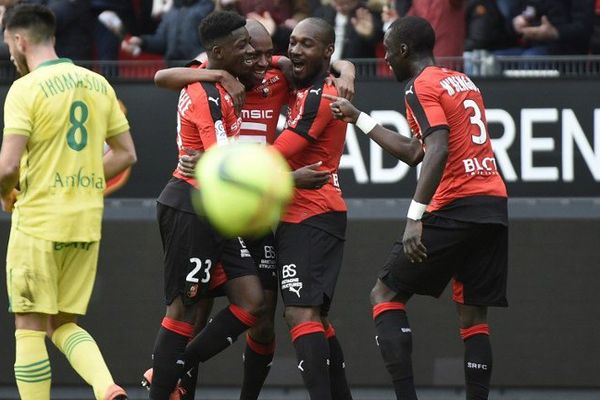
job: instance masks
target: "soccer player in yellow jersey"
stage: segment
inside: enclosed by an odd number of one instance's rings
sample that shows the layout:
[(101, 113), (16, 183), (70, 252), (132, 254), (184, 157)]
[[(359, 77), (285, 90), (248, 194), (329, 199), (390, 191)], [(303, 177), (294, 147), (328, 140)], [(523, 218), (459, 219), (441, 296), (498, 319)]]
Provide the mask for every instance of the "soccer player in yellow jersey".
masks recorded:
[[(25, 4), (12, 8), (4, 18), (4, 40), (8, 44), (12, 60), (23, 77), (13, 83), (5, 99), (3, 143), (0, 152), (0, 188), (1, 204), (4, 211), (13, 213), (7, 253), (7, 285), (10, 308), (15, 316), (16, 355), (14, 372), (21, 399), (30, 400), (50, 400), (51, 369), (45, 344), (45, 334), (63, 352), (72, 366), (93, 389), (96, 399), (115, 400), (128, 399), (125, 391), (115, 384), (98, 347), (91, 335), (77, 324), (78, 315), (85, 315), (95, 279), (103, 209), (103, 191), (108, 180), (135, 162), (136, 155), (127, 120), (120, 109), (113, 89), (102, 76), (73, 64), (70, 60), (57, 58), (54, 48), (55, 17), (47, 7)], [(103, 145), (106, 140), (112, 151), (103, 156)]]

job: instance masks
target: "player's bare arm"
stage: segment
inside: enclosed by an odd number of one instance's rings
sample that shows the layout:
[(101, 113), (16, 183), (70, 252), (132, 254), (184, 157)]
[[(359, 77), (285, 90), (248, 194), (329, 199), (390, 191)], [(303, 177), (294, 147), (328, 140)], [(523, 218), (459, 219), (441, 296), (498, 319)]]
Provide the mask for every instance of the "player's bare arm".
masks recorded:
[(30, 137), (23, 135), (14, 135), (5, 135), (2, 142), (2, 146), (0, 150), (0, 194), (3, 212), (12, 212), (18, 191), (15, 189), (19, 179), (20, 160)]
[[(429, 204), (441, 180), (448, 156), (448, 139), (449, 133), (447, 129), (438, 129), (426, 136), (424, 140), (427, 150), (424, 157), (421, 171), (413, 199), (415, 201), (422, 204)], [(427, 256), (427, 251), (425, 247), (421, 242), (423, 229), (421, 220), (415, 220), (408, 217), (403, 238), (403, 245), (404, 251), (408, 258), (413, 262), (421, 262), (425, 260)]]
[[(375, 123), (369, 132), (364, 132), (391, 155), (411, 166), (417, 166), (423, 159), (424, 153), (423, 148), (419, 140), (415, 138), (408, 138), (384, 127), (379, 124)], [(355, 107), (352, 103), (345, 99), (323, 93), (323, 97), (332, 101), (330, 106), (333, 116), (336, 118), (356, 125), (362, 112)]]
[(127, 131), (107, 138), (106, 141), (111, 150), (104, 155), (103, 162), (105, 180), (109, 180), (133, 164), (137, 161), (137, 156), (131, 135), (129, 131)]
[(181, 67), (174, 67), (160, 70), (156, 72), (154, 79), (155, 85), (158, 87), (178, 91), (190, 84), (201, 81), (208, 82), (220, 83), (232, 98), (236, 111), (240, 111), (244, 103), (246, 88), (242, 83), (227, 71), (218, 69), (191, 68)]

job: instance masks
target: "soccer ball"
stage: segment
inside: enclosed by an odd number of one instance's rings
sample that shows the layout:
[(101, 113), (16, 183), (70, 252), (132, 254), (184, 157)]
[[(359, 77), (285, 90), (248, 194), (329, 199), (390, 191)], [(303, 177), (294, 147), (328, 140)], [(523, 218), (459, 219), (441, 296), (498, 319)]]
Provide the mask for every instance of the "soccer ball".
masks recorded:
[(199, 188), (192, 193), (192, 202), (197, 213), (202, 216), (206, 216), (210, 223), (225, 237), (246, 236), (259, 236), (268, 232), (280, 218), (293, 193), (293, 180), (287, 162), (274, 148), (252, 144), (233, 143), (223, 146), (214, 146), (204, 154), (197, 165), (195, 173)]

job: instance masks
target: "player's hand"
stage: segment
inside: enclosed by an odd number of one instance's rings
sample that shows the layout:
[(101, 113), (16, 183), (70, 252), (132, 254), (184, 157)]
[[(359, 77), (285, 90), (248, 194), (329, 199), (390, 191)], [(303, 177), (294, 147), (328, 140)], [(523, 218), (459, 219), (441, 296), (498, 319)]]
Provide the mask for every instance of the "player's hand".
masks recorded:
[(360, 110), (357, 109), (351, 102), (346, 99), (340, 97), (324, 94), (321, 96), (332, 101), (330, 108), (334, 117), (341, 120), (355, 124), (360, 114)]
[(142, 41), (141, 37), (133, 36), (126, 39), (121, 42), (121, 46), (122, 50), (134, 56), (138, 56), (141, 52)]
[(202, 153), (196, 150), (184, 147), (183, 150), (186, 154), (179, 157), (178, 164), (178, 169), (181, 174), (186, 177), (193, 178), (195, 177), (194, 173), (196, 165), (202, 154)]
[(331, 175), (328, 171), (320, 170), (319, 171), (319, 167), (323, 164), (320, 160), (319, 162), (309, 165), (300, 168), (292, 172), (296, 188), (307, 189), (319, 189), (329, 181)]
[(223, 77), (219, 82), (231, 97), (234, 105), (235, 110), (238, 115), (241, 113), (242, 108), (244, 104), (246, 91), (245, 86), (238, 80), (229, 73), (227, 71), (223, 71)]
[(19, 193), (18, 189), (14, 189), (6, 195), (1, 198), (1, 202), (2, 210), (8, 213), (10, 213), (13, 211), (15, 202), (16, 202), (16, 198)]
[(402, 241), (405, 255), (412, 262), (423, 262), (427, 257), (426, 248), (421, 241), (423, 228), (420, 220), (418, 221), (407, 218), (407, 221)]
[(335, 86), (340, 97), (344, 98), (350, 101), (353, 99), (355, 92), (354, 77), (350, 77), (342, 75), (338, 78), (332, 77), (328, 77), (326, 80), (326, 84), (333, 85)]

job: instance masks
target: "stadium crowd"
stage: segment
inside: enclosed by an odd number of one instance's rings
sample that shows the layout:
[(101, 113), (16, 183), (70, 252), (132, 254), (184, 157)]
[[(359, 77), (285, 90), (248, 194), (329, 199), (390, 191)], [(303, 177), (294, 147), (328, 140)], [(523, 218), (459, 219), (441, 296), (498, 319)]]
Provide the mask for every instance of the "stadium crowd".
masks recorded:
[[(0, 0), (0, 12), (17, 3), (39, 3), (47, 5), (58, 16), (57, 51), (60, 56), (78, 60), (114, 61), (119, 60), (164, 60), (167, 65), (175, 65), (178, 61), (192, 59), (204, 51), (198, 39), (197, 25), (214, 9), (232, 10), (262, 23), (271, 35), (275, 46), (275, 54), (285, 54), (289, 35), (298, 22), (309, 16), (324, 17), (336, 30), (336, 51), (332, 59), (353, 59), (383, 57), (383, 33), (396, 18), (405, 15), (420, 16), (428, 20), (434, 28), (437, 38), (434, 52), (436, 57), (460, 57), (481, 59), (491, 56), (527, 56), (581, 54), (600, 54), (600, 0), (330, 0), (57, 0)], [(9, 56), (6, 46), (0, 47), (0, 60), (8, 60)]]

